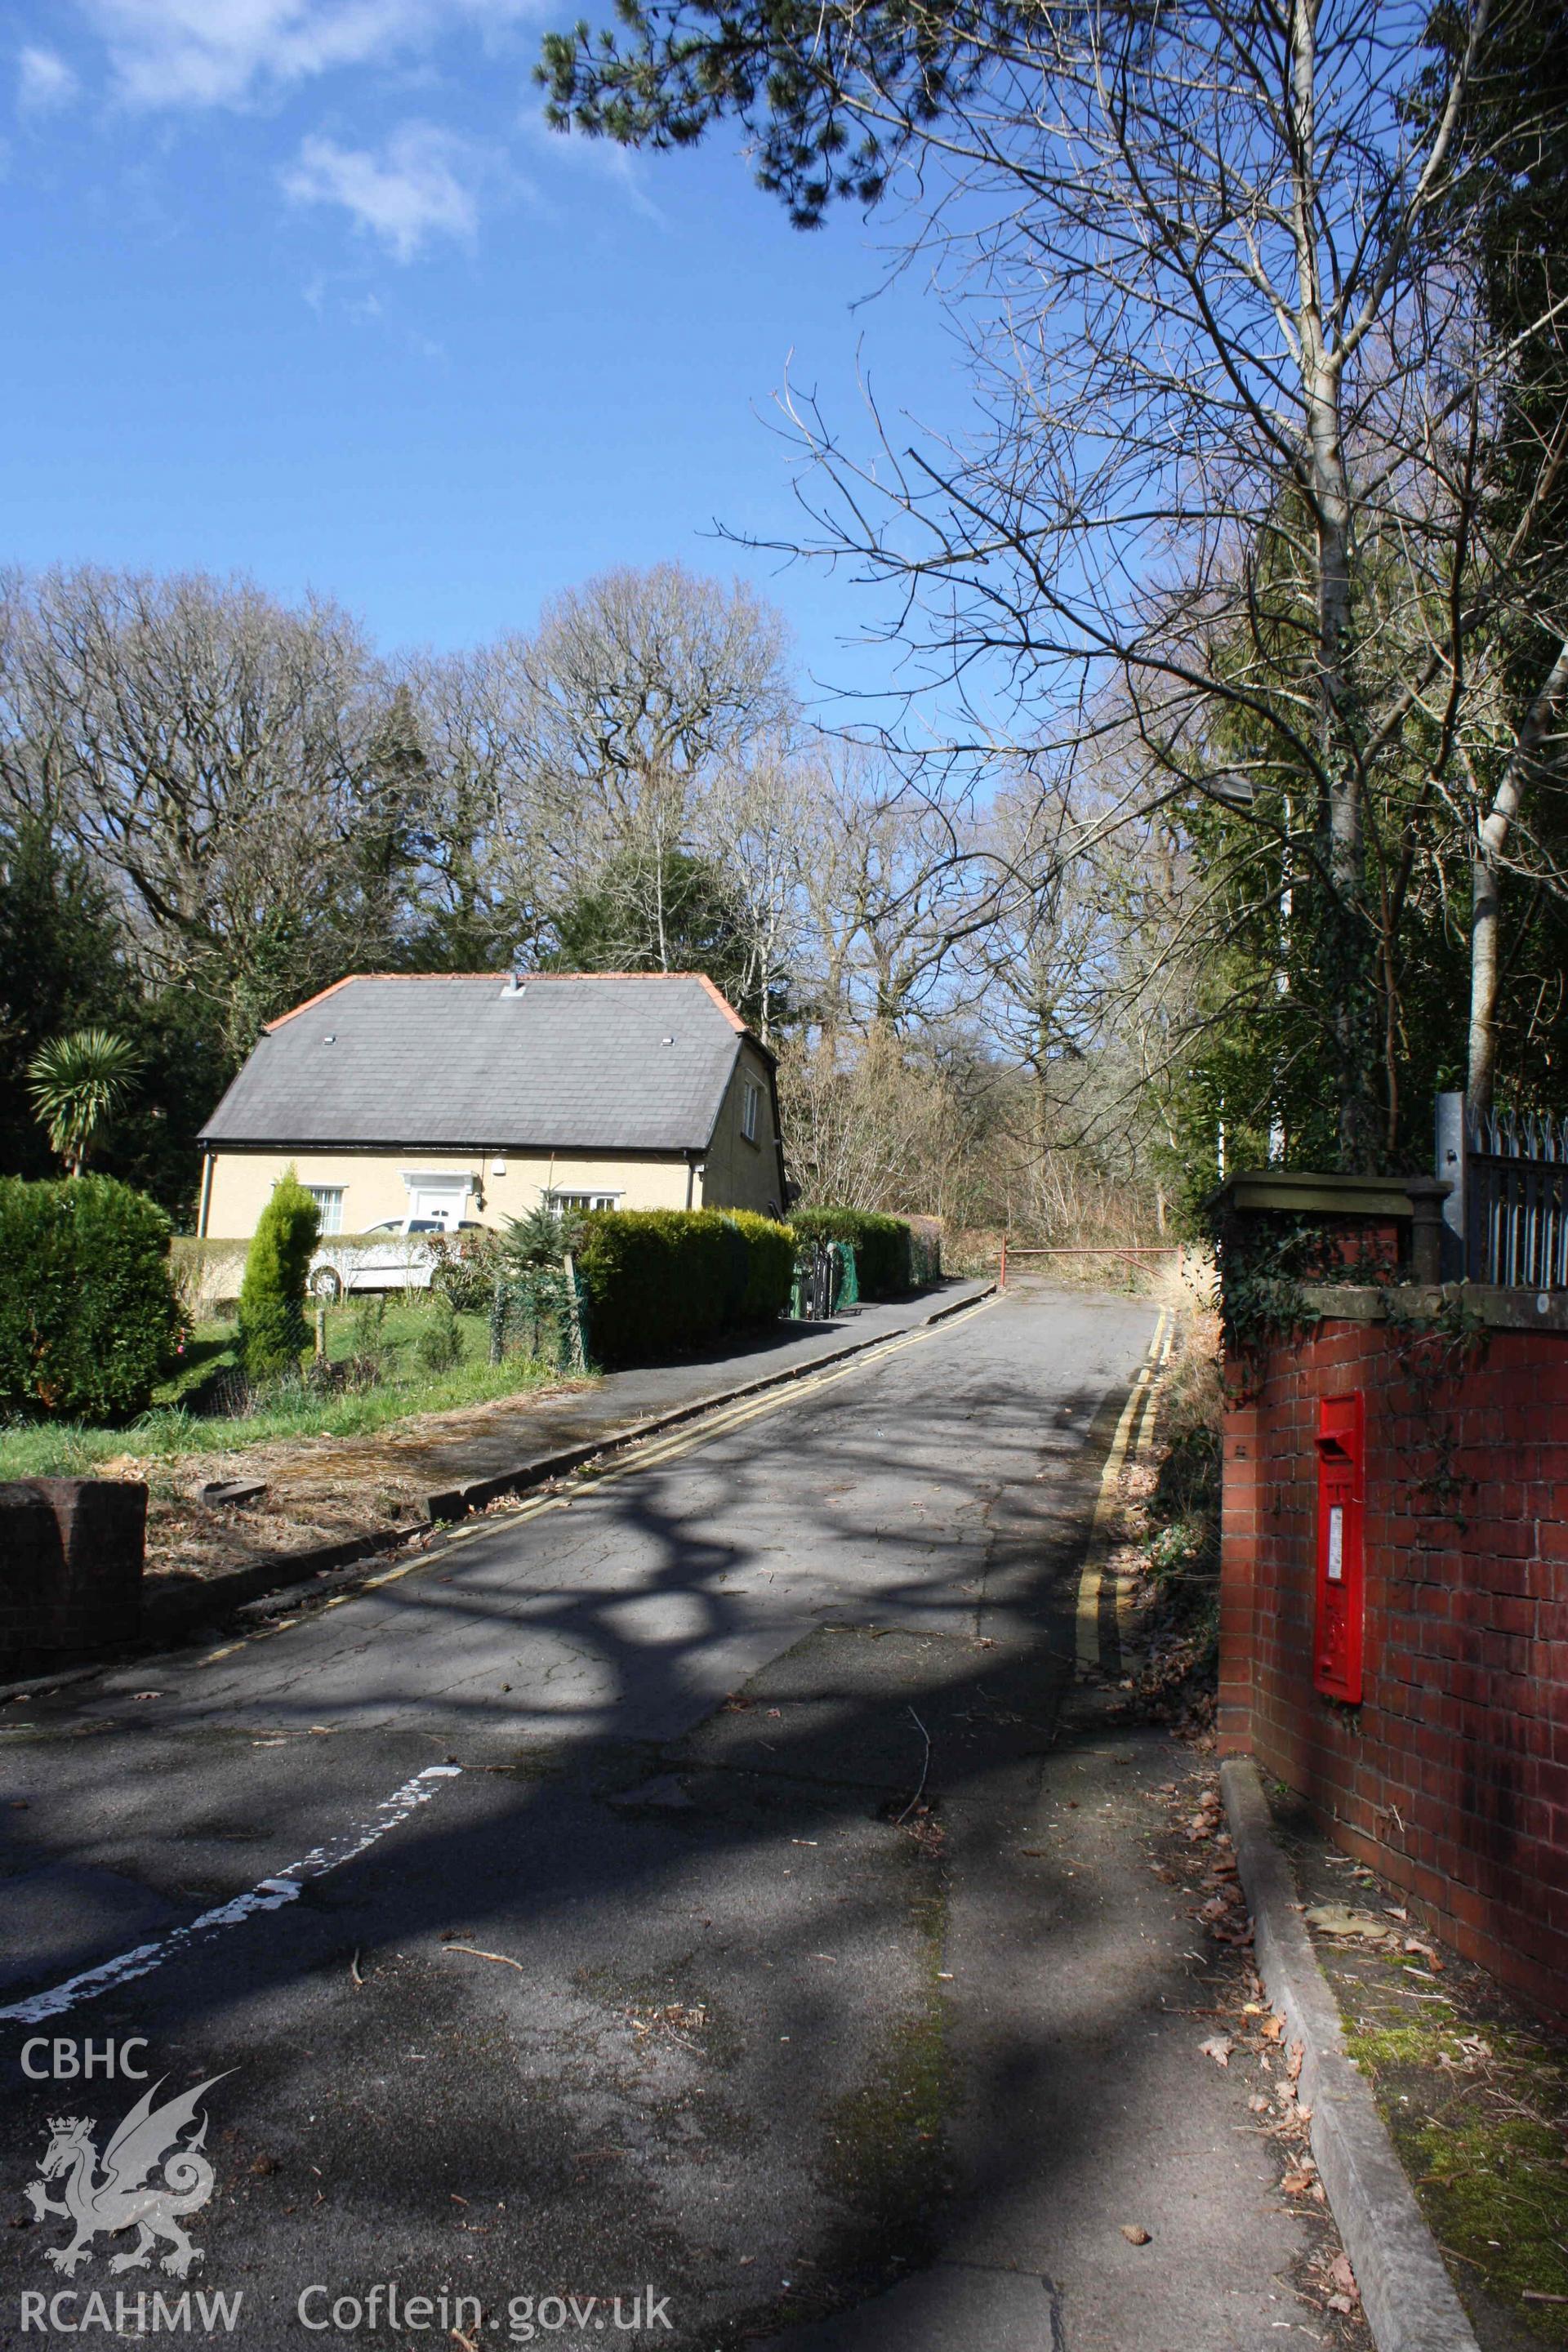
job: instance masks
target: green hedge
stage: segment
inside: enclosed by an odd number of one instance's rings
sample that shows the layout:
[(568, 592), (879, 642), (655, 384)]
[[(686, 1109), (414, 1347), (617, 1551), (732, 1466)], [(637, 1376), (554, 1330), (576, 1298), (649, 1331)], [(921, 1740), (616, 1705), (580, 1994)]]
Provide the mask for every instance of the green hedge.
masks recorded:
[(0, 1412), (106, 1423), (126, 1419), (143, 1410), (175, 1344), (181, 1324), (168, 1266), (170, 1222), (153, 1202), (114, 1179), (89, 1175), (60, 1182), (0, 1179)]
[(781, 1314), (787, 1297), (795, 1245), (787, 1229), (759, 1217), (712, 1211), (595, 1212), (584, 1220), (586, 1234), (575, 1259), (589, 1297), (591, 1349), (596, 1360), (607, 1366), (653, 1359), (707, 1344), (725, 1331)]
[(911, 1251), (911, 1234), (909, 1223), (902, 1217), (839, 1208), (826, 1207), (796, 1210), (790, 1220), (797, 1234), (805, 1241), (842, 1241), (852, 1244), (856, 1253), (858, 1286), (862, 1298), (900, 1297), (915, 1286), (917, 1276)]
[(748, 1325), (773, 1320), (786, 1310), (791, 1291), (797, 1243), (792, 1228), (761, 1214), (730, 1210), (723, 1214), (744, 1235), (748, 1247), (748, 1265), (742, 1319)]
[(176, 1235), (171, 1243), (169, 1265), (174, 1289), (188, 1324), (215, 1319), (222, 1307), (232, 1307), (237, 1297), (243, 1276), (247, 1247), (247, 1241)]

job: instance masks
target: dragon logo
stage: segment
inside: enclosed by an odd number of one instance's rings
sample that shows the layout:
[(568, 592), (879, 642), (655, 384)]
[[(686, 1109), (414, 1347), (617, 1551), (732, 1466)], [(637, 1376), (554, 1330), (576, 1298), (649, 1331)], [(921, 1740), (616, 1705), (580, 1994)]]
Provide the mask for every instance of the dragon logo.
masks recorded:
[[(108, 2268), (114, 2273), (148, 2266), (156, 2241), (166, 2240), (172, 2251), (161, 2258), (161, 2269), (183, 2279), (204, 2251), (192, 2243), (179, 2220), (205, 2205), (216, 2183), (213, 2167), (202, 2151), (207, 2129), (205, 2115), (192, 2138), (180, 2145), (179, 2135), (195, 2119), (202, 2096), (225, 2076), (219, 2074), (153, 2109), (153, 2103), (162, 2083), (153, 2083), (120, 2123), (100, 2159), (94, 2142), (95, 2118), (72, 2116), (52, 2117), (39, 2179), (26, 2189), (37, 2220), (58, 2214), (74, 2223), (74, 2236), (68, 2245), (46, 2250), (46, 2260), (68, 2277), (92, 2256), (92, 2240), (100, 2232), (138, 2231), (136, 2245), (112, 2258)], [(45, 2183), (62, 2180), (63, 2195), (50, 2199)], [(148, 2178), (161, 2164), (163, 2180), (156, 2184)]]

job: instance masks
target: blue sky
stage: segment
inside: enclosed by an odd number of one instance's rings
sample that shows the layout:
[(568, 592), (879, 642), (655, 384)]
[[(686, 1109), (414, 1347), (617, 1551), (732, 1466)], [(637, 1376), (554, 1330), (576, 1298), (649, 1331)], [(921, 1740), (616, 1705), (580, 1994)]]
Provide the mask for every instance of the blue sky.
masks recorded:
[(670, 558), (755, 579), (794, 622), (805, 667), (837, 683), (874, 685), (889, 656), (841, 646), (879, 616), (869, 591), (714, 544), (712, 524), (776, 537), (795, 527), (787, 450), (769, 427), (785, 370), (853, 425), (858, 360), (888, 405), (952, 418), (961, 394), (939, 307), (910, 280), (856, 309), (883, 278), (875, 240), (854, 215), (805, 237), (755, 187), (730, 134), (691, 156), (636, 158), (544, 131), (530, 73), (542, 26), (574, 19), (574, 0), (59, 0), (11, 10), (0, 70), (5, 364), (0, 378), (0, 561), (245, 570), (285, 595), (318, 588), (361, 613), (381, 643), (458, 646), (531, 623), (542, 597), (611, 564)]

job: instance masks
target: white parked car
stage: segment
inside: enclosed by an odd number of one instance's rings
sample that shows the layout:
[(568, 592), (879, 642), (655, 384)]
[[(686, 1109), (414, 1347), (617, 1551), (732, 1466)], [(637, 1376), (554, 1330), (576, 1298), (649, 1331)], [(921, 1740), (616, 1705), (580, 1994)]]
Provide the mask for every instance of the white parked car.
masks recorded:
[(477, 1221), (466, 1220), (459, 1224), (447, 1224), (439, 1219), (406, 1217), (384, 1222), (368, 1229), (369, 1236), (331, 1236), (321, 1244), (313, 1256), (307, 1283), (313, 1297), (329, 1303), (352, 1291), (381, 1291), (427, 1288), (431, 1284), (435, 1260), (421, 1236), (476, 1228)]

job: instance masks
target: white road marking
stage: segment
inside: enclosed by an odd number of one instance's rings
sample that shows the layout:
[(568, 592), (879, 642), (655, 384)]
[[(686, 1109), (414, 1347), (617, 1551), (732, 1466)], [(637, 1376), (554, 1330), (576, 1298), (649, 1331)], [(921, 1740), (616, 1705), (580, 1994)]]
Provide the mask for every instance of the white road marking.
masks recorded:
[(145, 1975), (200, 1942), (255, 1915), (277, 1909), (298, 1898), (303, 1885), (355, 1859), (435, 1796), (434, 1782), (460, 1776), (459, 1766), (445, 1764), (426, 1767), (380, 1804), (370, 1820), (310, 1850), (304, 1857), (158, 1941), (138, 1947), (45, 1991), (0, 2010), (0, 2020), (33, 2023), (61, 2013), (110, 1988)]

